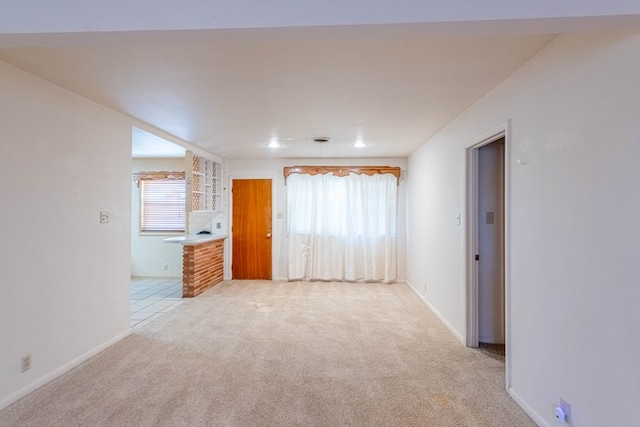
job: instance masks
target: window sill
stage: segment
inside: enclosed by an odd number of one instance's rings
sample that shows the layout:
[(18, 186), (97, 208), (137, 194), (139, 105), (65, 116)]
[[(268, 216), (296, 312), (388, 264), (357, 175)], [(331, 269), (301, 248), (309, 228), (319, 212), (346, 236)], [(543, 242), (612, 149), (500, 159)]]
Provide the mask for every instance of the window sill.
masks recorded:
[(143, 237), (150, 236), (148, 237), (159, 236), (178, 236), (183, 235), (187, 232), (183, 231), (167, 232), (169, 231), (163, 232), (142, 231), (139, 231), (139, 236)]

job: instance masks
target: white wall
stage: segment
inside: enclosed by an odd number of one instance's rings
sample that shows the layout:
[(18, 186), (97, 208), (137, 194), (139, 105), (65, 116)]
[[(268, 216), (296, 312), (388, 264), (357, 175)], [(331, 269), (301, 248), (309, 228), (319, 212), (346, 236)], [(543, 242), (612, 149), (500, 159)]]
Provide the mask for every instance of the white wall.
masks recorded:
[[(465, 209), (465, 144), (503, 121), (510, 120), (507, 153), (507, 208), (510, 212), (508, 268), (510, 327), (508, 342), (512, 393), (539, 423), (556, 424), (552, 410), (561, 397), (572, 405), (572, 425), (577, 426), (632, 425), (638, 421), (634, 408), (640, 407), (640, 372), (638, 366), (640, 319), (639, 253), (640, 231), (640, 169), (637, 165), (640, 153), (640, 35), (624, 34), (562, 36), (410, 156), (408, 182), (409, 217), (408, 279), (461, 335), (465, 333), (464, 225), (456, 226), (455, 215)], [(519, 165), (515, 160), (526, 154), (527, 164)], [(421, 283), (429, 283), (425, 294)]]
[[(272, 249), (273, 263), (273, 280), (287, 280), (287, 257), (288, 251), (286, 231), (286, 190), (283, 173), (283, 168), (287, 166), (318, 165), (336, 166), (340, 165), (355, 166), (377, 165), (399, 167), (405, 172), (407, 163), (406, 159), (399, 159), (384, 158), (380, 159), (267, 159), (259, 160), (237, 159), (228, 159), (226, 166), (226, 188), (230, 188), (230, 179), (236, 178), (273, 178), (273, 245)], [(398, 271), (398, 280), (403, 281), (406, 277), (406, 233), (406, 210), (405, 181), (401, 179), (398, 196), (398, 237), (397, 241)], [(225, 264), (225, 277), (230, 277), (229, 263), (230, 257), (226, 255)], [(232, 212), (228, 208), (229, 198), (225, 190), (225, 212)], [(276, 217), (279, 212), (283, 214), (282, 220)], [(225, 254), (231, 254), (230, 248)]]
[[(135, 277), (182, 277), (182, 244), (167, 244), (162, 242), (163, 239), (176, 235), (141, 235), (139, 231), (140, 209), (140, 190), (135, 181), (131, 180), (131, 204), (132, 208), (131, 223), (131, 275)], [(133, 162), (133, 172), (148, 171), (185, 171), (185, 158), (135, 158)], [(164, 272), (163, 267), (164, 263), (168, 264), (168, 270)]]
[[(0, 409), (71, 366), (81, 358), (126, 335), (129, 330), (129, 304), (128, 299), (129, 271), (130, 219), (131, 130), (130, 119), (36, 78), (0, 61), (0, 190), (3, 255), (0, 259), (1, 280), (0, 287)], [(20, 357), (32, 354), (32, 369), (20, 374)], [(110, 212), (111, 223), (99, 224), (100, 211)]]

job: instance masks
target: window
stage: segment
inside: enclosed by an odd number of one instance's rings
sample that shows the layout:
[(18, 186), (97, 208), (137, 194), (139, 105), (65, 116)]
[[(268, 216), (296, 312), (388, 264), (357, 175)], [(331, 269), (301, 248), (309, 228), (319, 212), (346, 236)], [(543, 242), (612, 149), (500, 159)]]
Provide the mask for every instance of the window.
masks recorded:
[(346, 177), (339, 177), (331, 175), (292, 175), (287, 185), (288, 209), (288, 233), (293, 234), (322, 234), (341, 238), (378, 237), (389, 236), (395, 238), (397, 234), (396, 223), (397, 186), (394, 182), (394, 177), (390, 175), (377, 175), (373, 176), (353, 175)]
[(153, 179), (153, 180), (140, 180), (141, 199), (140, 231), (152, 233), (181, 232), (185, 231), (185, 179)]
[(383, 281), (389, 283), (396, 280), (397, 193), (397, 177), (392, 174), (359, 175), (337, 176), (330, 174), (295, 174), (287, 176), (287, 194), (289, 249), (289, 280), (312, 280)]

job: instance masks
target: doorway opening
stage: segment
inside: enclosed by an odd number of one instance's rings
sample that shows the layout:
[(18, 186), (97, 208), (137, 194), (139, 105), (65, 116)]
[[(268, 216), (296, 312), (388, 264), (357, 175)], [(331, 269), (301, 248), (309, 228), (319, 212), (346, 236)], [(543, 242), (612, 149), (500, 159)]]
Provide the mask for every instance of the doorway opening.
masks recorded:
[[(130, 307), (130, 328), (135, 329), (141, 328), (182, 303), (182, 245), (170, 245), (163, 243), (163, 239), (176, 236), (186, 224), (176, 221), (171, 224), (173, 229), (148, 229), (142, 225), (143, 213), (148, 205), (157, 209), (159, 197), (170, 198), (173, 203), (170, 208), (176, 209), (175, 201), (181, 185), (184, 191), (184, 183), (177, 180), (166, 181), (167, 186), (163, 186), (162, 171), (185, 172), (185, 148), (148, 130), (133, 126), (131, 139), (132, 175), (135, 178), (130, 180), (131, 190), (131, 228), (130, 252), (131, 258)], [(157, 179), (143, 181), (156, 184), (145, 188), (142, 180), (138, 181), (136, 175), (142, 172), (149, 176), (158, 172)], [(145, 199), (143, 188), (155, 196)], [(154, 227), (161, 227), (157, 221), (148, 221)], [(157, 212), (155, 217), (161, 217), (165, 212)], [(184, 195), (182, 195), (182, 206), (184, 206)]]
[(505, 124), (475, 139), (467, 148), (467, 229), (466, 244), (467, 248), (466, 337), (466, 346), (475, 348), (479, 347), (485, 352), (503, 357), (505, 361), (507, 389), (509, 385), (509, 344), (507, 258), (508, 251), (507, 244), (508, 219), (507, 200), (508, 174), (506, 162), (508, 147), (507, 128)]

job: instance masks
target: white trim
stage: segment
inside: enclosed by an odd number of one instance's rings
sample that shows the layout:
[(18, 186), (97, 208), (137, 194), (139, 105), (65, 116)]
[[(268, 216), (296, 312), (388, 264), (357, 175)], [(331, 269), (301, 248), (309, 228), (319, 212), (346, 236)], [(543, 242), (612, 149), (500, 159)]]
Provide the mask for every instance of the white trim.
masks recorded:
[(0, 411), (39, 388), (55, 379), (93, 357), (131, 334), (131, 329), (127, 329), (126, 331), (109, 340), (63, 365), (51, 372), (42, 376), (16, 392), (0, 400)]
[(477, 223), (477, 199), (478, 187), (477, 182), (478, 160), (478, 151), (474, 148), (466, 148), (466, 212), (465, 224), (466, 228), (465, 249), (465, 268), (466, 276), (465, 299), (466, 316), (465, 323), (465, 346), (474, 348), (479, 346), (478, 327), (478, 294), (477, 290), (478, 274), (477, 262), (475, 260), (475, 255), (478, 254)]
[(505, 324), (505, 387), (509, 391), (511, 382), (510, 344), (511, 340), (510, 317), (510, 246), (509, 242), (510, 232), (510, 177), (511, 169), (509, 165), (511, 141), (510, 134), (510, 119), (484, 132), (465, 143), (466, 161), (465, 175), (466, 189), (466, 218), (465, 251), (466, 255), (465, 266), (466, 275), (465, 300), (466, 327), (464, 343), (469, 347), (478, 347), (477, 267), (474, 256), (477, 252), (477, 234), (476, 230), (477, 218), (477, 149), (498, 139), (504, 137), (505, 141), (504, 158), (504, 280), (505, 292), (504, 296)]
[(509, 119), (504, 125), (504, 136), (505, 140), (504, 151), (504, 178), (503, 187), (504, 193), (503, 207), (504, 213), (504, 273), (504, 304), (505, 328), (504, 332), (505, 352), (505, 385), (507, 389), (511, 389), (511, 322), (510, 273), (510, 262), (511, 250), (510, 241), (511, 219), (510, 207), (511, 205), (511, 196), (510, 186), (512, 181), (511, 178), (510, 156), (512, 144)]
[(479, 148), (492, 142), (502, 137), (509, 133), (510, 124), (510, 120), (507, 120), (485, 131), (473, 138), (469, 140), (464, 144), (465, 148)]
[(404, 281), (415, 294), (433, 313), (449, 330), (463, 345), (465, 342), (463, 335), (458, 332), (446, 319), (443, 315), (438, 312), (438, 311), (411, 283), (409, 280)]
[(196, 155), (201, 156), (219, 163), (223, 162), (222, 158), (210, 152), (189, 143), (175, 136), (146, 123), (136, 119), (132, 119), (131, 126), (138, 128), (158, 137), (191, 151)]
[(511, 397), (536, 424), (541, 427), (550, 427), (548, 423), (530, 406), (527, 403), (513, 388), (508, 388), (508, 392)]

